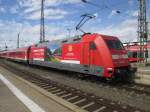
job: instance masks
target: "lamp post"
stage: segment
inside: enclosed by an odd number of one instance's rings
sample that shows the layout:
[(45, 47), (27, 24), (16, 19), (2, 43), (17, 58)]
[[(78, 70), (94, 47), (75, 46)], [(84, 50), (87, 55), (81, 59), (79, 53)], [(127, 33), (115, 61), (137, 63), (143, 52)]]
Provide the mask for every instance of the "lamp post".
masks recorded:
[(17, 42), (17, 48), (19, 48), (20, 44), (20, 32), (18, 33)]
[(5, 50), (7, 51), (8, 46), (6, 45), (6, 41), (5, 43)]

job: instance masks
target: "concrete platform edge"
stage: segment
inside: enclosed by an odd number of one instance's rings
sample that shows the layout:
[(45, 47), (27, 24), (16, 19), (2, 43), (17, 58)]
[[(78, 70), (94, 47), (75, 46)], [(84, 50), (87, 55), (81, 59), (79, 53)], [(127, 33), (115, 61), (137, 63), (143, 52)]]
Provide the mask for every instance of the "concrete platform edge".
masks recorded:
[(23, 82), (27, 84), (31, 87), (39, 92), (45, 96), (49, 98), (63, 106), (75, 112), (86, 112), (88, 111), (84, 110), (81, 108), (68, 102), (61, 98), (43, 89), (27, 81), (22, 78), (18, 77), (19, 76), (14, 75), (17, 79), (22, 81)]

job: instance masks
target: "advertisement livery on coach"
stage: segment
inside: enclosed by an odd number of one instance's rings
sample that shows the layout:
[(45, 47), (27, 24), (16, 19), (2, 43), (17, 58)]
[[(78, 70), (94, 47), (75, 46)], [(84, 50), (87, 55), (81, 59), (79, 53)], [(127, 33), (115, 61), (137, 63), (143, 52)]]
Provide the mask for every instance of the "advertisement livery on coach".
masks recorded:
[(18, 49), (10, 51), (0, 53), (1, 57), (3, 57), (13, 59), (19, 61), (23, 61), (28, 63), (31, 64), (43, 66), (60, 69), (63, 70), (72, 71), (81, 73), (94, 75), (107, 78), (111, 78), (117, 76), (115, 75), (125, 76), (129, 73), (130, 69), (130, 65), (128, 60), (127, 53), (119, 39), (116, 37), (98, 34), (85, 34), (81, 37), (77, 37), (66, 39), (60, 40), (56, 40), (48, 42), (41, 43), (31, 46), (27, 48)]

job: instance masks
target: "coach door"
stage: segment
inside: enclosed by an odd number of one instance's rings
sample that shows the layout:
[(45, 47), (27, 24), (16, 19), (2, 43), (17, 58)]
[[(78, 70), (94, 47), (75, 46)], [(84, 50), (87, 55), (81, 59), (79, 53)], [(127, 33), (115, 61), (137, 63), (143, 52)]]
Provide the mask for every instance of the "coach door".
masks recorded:
[(29, 64), (30, 59), (31, 47), (32, 46), (29, 46), (27, 52), (27, 63)]
[(89, 65), (90, 63), (90, 58), (89, 54), (90, 56), (89, 51), (89, 43), (87, 41), (85, 44), (84, 42), (82, 49), (83, 47), (82, 54), (82, 63), (85, 65)]
[(94, 42), (92, 40), (89, 44), (89, 63), (90, 65), (94, 65), (95, 64), (96, 52), (96, 46)]
[(83, 48), (83, 56), (82, 61), (83, 59), (83, 64), (88, 65), (93, 65), (95, 63), (95, 59), (96, 53), (95, 55), (96, 51), (96, 47), (94, 42), (86, 42), (88, 43), (84, 43)]

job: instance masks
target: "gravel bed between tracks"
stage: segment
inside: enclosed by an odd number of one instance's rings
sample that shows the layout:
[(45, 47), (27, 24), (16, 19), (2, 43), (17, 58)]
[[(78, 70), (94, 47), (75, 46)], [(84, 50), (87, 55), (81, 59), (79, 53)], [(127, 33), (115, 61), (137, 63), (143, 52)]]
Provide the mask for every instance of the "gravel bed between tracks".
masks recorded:
[(108, 86), (103, 87), (105, 86), (92, 82), (90, 82), (83, 80), (82, 80), (78, 78), (70, 77), (68, 76), (72, 74), (71, 73), (65, 72), (56, 71), (52, 70), (46, 70), (28, 67), (23, 65), (20, 65), (16, 63), (5, 61), (5, 63), (9, 64), (18, 68), (21, 69), (29, 71), (35, 74), (37, 74), (43, 77), (48, 78), (54, 81), (56, 81), (63, 84), (68, 85), (75, 88), (82, 90), (82, 91), (95, 94), (97, 96), (112, 100), (116, 102), (121, 103), (126, 105), (126, 104), (131, 106), (139, 108), (146, 111), (150, 111), (150, 95), (141, 94), (139, 95), (133, 92), (127, 92), (129, 91), (113, 88), (111, 88)]

